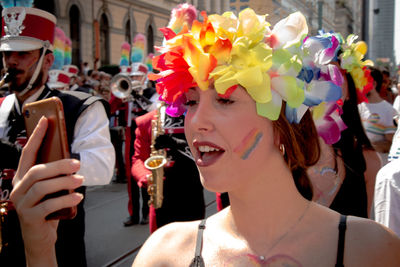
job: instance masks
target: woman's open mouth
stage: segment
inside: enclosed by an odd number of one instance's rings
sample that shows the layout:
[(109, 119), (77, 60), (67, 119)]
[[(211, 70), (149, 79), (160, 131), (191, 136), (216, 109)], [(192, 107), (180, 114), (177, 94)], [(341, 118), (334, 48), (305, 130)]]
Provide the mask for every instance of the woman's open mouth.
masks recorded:
[(196, 148), (197, 154), (195, 158), (196, 160), (196, 164), (200, 167), (204, 167), (209, 166), (215, 163), (222, 155), (225, 151), (223, 149), (216, 145), (208, 142), (196, 142), (197, 141), (193, 142), (193, 144)]

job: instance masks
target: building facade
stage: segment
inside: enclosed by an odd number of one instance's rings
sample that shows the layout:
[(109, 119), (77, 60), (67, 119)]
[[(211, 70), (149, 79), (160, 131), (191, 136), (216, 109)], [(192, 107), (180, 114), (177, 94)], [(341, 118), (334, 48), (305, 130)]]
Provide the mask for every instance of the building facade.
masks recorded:
[(395, 61), (395, 40), (394, 36), (395, 32), (395, 3), (399, 0), (368, 0), (368, 19), (369, 17), (368, 26), (368, 35), (367, 42), (369, 45), (368, 57), (374, 61), (379, 66), (393, 70)]
[(362, 5), (363, 0), (230, 0), (230, 5), (231, 11), (239, 12), (247, 7), (252, 7), (258, 14), (268, 14), (268, 21), (273, 25), (281, 19), (293, 12), (298, 11), (302, 12), (306, 17), (309, 27), (309, 33), (313, 35), (317, 34), (319, 29), (323, 29), (327, 31), (333, 30), (342, 33), (343, 36), (353, 33), (360, 35), (362, 34), (362, 23), (363, 15)]
[(34, 6), (45, 10), (53, 14), (57, 17), (57, 26), (61, 28), (72, 41), (72, 64), (79, 65), (83, 62), (88, 62), (90, 68), (113, 64), (119, 64), (121, 53), (121, 46), (124, 41), (131, 43), (134, 37), (137, 33), (141, 33), (145, 35), (147, 39), (147, 45), (145, 54), (154, 52), (154, 45), (160, 45), (164, 37), (158, 29), (166, 26), (170, 18), (171, 10), (179, 4), (183, 2), (187, 2), (192, 4), (200, 10), (205, 10), (209, 12), (221, 12), (229, 9), (229, 0), (193, 0), (189, 1), (161, 0), (144, 1), (140, 0), (34, 0)]

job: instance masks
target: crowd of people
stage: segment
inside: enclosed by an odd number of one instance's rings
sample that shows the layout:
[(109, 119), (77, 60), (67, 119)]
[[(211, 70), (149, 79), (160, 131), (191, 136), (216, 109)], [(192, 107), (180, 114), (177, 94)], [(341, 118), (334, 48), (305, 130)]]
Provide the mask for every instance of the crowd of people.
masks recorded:
[[(197, 10), (189, 4), (181, 4), (172, 11), (170, 23), (162, 31), (165, 37), (157, 56), (143, 54), (144, 36), (138, 33), (131, 48), (126, 42), (121, 47), (120, 73), (112, 74), (89, 68), (87, 63), (76, 66), (67, 61), (57, 67), (52, 37), (56, 27), (56, 18), (47, 12), (30, 7), (3, 6), (6, 26), (0, 41), (5, 78), (0, 103), (0, 191), (0, 263), (8, 266), (86, 266), (84, 235), (85, 230), (83, 205), (86, 187), (114, 182), (128, 184), (127, 218), (121, 222), (127, 227), (138, 224), (149, 224), (150, 236), (135, 259), (134, 266), (244, 266), (277, 264), (291, 266), (398, 266), (400, 261), (400, 129), (398, 125), (400, 101), (395, 75), (365, 59), (366, 44), (353, 35), (343, 38), (340, 33), (320, 31), (317, 36), (309, 36), (307, 21), (298, 11), (270, 27), (265, 16), (258, 15), (251, 9), (242, 10), (238, 16), (231, 13), (206, 15), (198, 20)], [(43, 117), (30, 137), (26, 136), (22, 109), (25, 104), (55, 96), (63, 102), (71, 158), (47, 163), (36, 162), (36, 155), (45, 136), (49, 121)], [(218, 212), (205, 219), (204, 188), (217, 194)], [(46, 216), (58, 210), (78, 205), (78, 215), (72, 220), (48, 220)], [(9, 19), (22, 14), (29, 23), (18, 29)], [(35, 34), (35, 21), (43, 23), (48, 34)], [(64, 189), (73, 190), (63, 196), (51, 198), (45, 196)], [(152, 64), (145, 64), (150, 57)]]

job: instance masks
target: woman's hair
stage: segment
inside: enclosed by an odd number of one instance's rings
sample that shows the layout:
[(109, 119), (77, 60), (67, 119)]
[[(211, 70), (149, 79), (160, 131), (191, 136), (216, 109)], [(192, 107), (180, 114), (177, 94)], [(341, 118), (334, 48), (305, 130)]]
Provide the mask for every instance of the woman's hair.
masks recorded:
[(379, 94), (380, 92), (383, 81), (383, 75), (381, 71), (375, 68), (371, 67), (370, 68), (371, 72), (370, 73), (376, 83), (375, 91), (376, 90)]
[[(358, 102), (356, 89), (355, 84), (351, 75), (346, 72), (346, 75), (348, 87), (348, 94), (349, 98), (344, 101), (342, 118), (347, 127), (352, 129), (354, 133), (356, 140), (363, 148), (367, 149), (374, 150), (366, 134), (363, 126), (361, 120), (358, 108)], [(354, 148), (354, 144), (350, 144), (353, 146)]]
[(280, 140), (280, 144), (283, 144), (285, 148), (285, 152), (284, 159), (292, 173), (295, 184), (298, 190), (306, 199), (311, 200), (313, 196), (313, 192), (312, 185), (306, 171), (309, 167), (316, 164), (320, 156), (320, 149), (317, 131), (313, 121), (312, 116), (309, 110), (307, 110), (299, 124), (294, 123), (290, 124), (286, 118), (284, 111), (286, 104), (284, 103), (278, 120), (272, 122), (275, 133), (279, 134)]
[(332, 145), (334, 149), (336, 156), (341, 157), (346, 167), (346, 172), (351, 171), (353, 175), (362, 176), (366, 169), (366, 165), (362, 150), (363, 148), (366, 149), (374, 150), (368, 138), (365, 133), (360, 117), (357, 105), (357, 97), (356, 88), (352, 76), (347, 72), (346, 75), (348, 86), (348, 92), (349, 98), (343, 102), (343, 114), (340, 116), (348, 128), (341, 132), (341, 137), (339, 141)]

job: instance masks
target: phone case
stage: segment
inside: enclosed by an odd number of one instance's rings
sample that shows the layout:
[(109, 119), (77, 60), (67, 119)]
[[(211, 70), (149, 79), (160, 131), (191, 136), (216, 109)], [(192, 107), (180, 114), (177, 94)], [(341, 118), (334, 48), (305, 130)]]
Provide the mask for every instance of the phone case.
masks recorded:
[[(48, 127), (41, 146), (38, 152), (36, 163), (46, 163), (70, 157), (64, 114), (62, 102), (58, 97), (53, 97), (46, 99), (26, 104), (23, 109), (23, 113), (28, 139), (31, 135), (41, 117), (44, 116), (48, 119)], [(75, 217), (77, 211), (75, 206), (72, 208), (67, 208), (48, 215), (45, 219), (70, 219)], [(47, 196), (42, 200), (67, 194), (69, 190), (63, 190), (61, 191)]]

